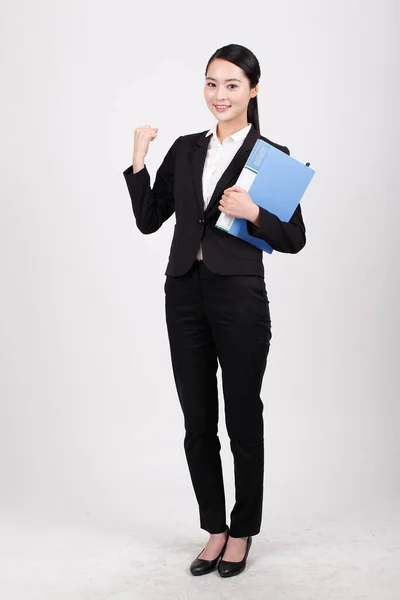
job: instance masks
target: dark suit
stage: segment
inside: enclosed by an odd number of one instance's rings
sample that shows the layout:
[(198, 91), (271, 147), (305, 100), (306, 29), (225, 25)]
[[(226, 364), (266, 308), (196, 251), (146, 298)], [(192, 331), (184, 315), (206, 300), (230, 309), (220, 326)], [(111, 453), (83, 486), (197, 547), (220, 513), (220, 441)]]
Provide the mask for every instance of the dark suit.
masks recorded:
[[(146, 167), (133, 175), (132, 166), (123, 171), (130, 195), (137, 226), (143, 234), (154, 233), (175, 212), (176, 222), (166, 275), (179, 276), (187, 272), (195, 259), (202, 239), (204, 264), (214, 273), (222, 275), (264, 275), (261, 250), (219, 229), (214, 226), (220, 214), (219, 201), (225, 189), (234, 185), (257, 139), (261, 138), (288, 154), (288, 148), (274, 143), (257, 133), (253, 125), (238, 151), (218, 182), (208, 205), (205, 211), (202, 190), (202, 174), (210, 136), (204, 137), (207, 131), (178, 137), (170, 148), (157, 172), (153, 188), (149, 186), (150, 177)], [(248, 233), (265, 240), (277, 251), (296, 254), (306, 244), (305, 229), (300, 204), (287, 224), (267, 210), (260, 208), (260, 227), (247, 222)]]
[[(166, 319), (176, 388), (184, 416), (185, 432), (184, 444), (189, 470), (199, 507), (200, 527), (211, 533), (224, 532), (226, 523), (225, 499), (218, 432), (218, 399), (216, 375), (219, 361), (221, 367), (225, 407), (225, 420), (235, 464), (235, 505), (231, 513), (230, 535), (235, 538), (255, 535), (260, 531), (263, 496), (264, 445), (263, 430), (263, 405), (260, 392), (272, 335), (268, 296), (265, 288), (262, 251), (251, 245), (214, 227), (220, 213), (218, 205), (224, 190), (235, 183), (257, 138), (267, 141), (288, 154), (288, 149), (273, 143), (257, 133), (253, 125), (242, 144), (218, 182), (206, 210), (203, 205), (202, 174), (210, 137), (204, 137), (207, 131), (179, 137), (170, 148), (157, 172), (153, 188), (146, 167), (134, 174), (131, 166), (123, 172), (127, 184), (137, 225), (140, 231), (146, 234), (154, 232), (175, 212), (176, 224), (166, 273), (165, 290)], [(275, 250), (296, 254), (305, 244), (305, 228), (299, 204), (289, 223), (282, 222), (267, 210), (261, 208), (259, 229), (247, 221), (248, 233), (266, 240)], [(203, 262), (195, 260), (202, 240)]]

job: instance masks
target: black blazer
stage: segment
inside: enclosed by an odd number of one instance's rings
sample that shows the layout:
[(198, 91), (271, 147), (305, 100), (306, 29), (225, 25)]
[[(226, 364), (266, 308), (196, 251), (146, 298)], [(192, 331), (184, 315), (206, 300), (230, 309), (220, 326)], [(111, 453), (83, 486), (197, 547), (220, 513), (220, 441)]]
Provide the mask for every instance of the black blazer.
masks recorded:
[[(208, 131), (180, 136), (171, 146), (157, 172), (152, 189), (146, 166), (134, 174), (132, 164), (123, 172), (131, 199), (132, 207), (138, 229), (145, 234), (154, 233), (175, 211), (176, 221), (167, 268), (164, 274), (174, 276), (183, 275), (191, 268), (198, 252), (201, 240), (204, 264), (214, 273), (224, 275), (237, 275), (248, 274), (264, 276), (263, 251), (248, 243), (219, 229), (214, 226), (221, 213), (218, 207), (220, 199), (225, 189), (235, 184), (257, 139), (261, 138), (289, 155), (289, 149), (279, 145), (260, 135), (252, 125), (241, 146), (217, 183), (209, 203), (205, 211), (202, 189), (202, 175), (210, 136), (204, 136)], [(264, 208), (260, 208), (259, 228), (247, 221), (248, 232), (254, 236), (265, 240), (277, 251), (288, 253), (298, 253), (306, 243), (305, 228), (299, 203), (289, 223), (284, 222)]]

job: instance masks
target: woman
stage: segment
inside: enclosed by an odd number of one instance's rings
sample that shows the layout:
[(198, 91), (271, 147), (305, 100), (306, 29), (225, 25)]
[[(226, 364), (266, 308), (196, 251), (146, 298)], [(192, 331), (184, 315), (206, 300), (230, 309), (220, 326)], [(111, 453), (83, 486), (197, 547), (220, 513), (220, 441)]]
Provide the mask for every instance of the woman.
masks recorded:
[[(288, 224), (254, 204), (249, 194), (235, 183), (257, 139), (261, 138), (288, 154), (288, 149), (260, 135), (257, 101), (260, 66), (254, 54), (243, 46), (232, 44), (217, 50), (208, 61), (205, 74), (204, 98), (217, 123), (210, 130), (181, 136), (173, 143), (158, 170), (153, 188), (144, 161), (150, 142), (156, 139), (158, 129), (147, 125), (135, 128), (133, 163), (124, 173), (138, 229), (145, 234), (156, 232), (175, 211), (176, 222), (166, 274), (165, 288), (165, 309), (173, 372), (185, 425), (184, 447), (194, 491), (199, 505), (200, 527), (211, 534), (206, 546), (190, 565), (192, 575), (201, 575), (213, 571), (218, 563), (218, 572), (223, 577), (237, 575), (244, 570), (252, 539), (260, 531), (263, 495), (264, 450), (262, 403), (260, 393), (271, 337), (271, 324), (261, 250), (215, 227), (220, 213), (245, 219), (249, 234), (265, 240), (278, 252), (298, 253), (306, 243), (305, 230), (300, 204)], [(225, 500), (218, 428), (217, 368), (219, 360), (222, 374), (226, 425), (234, 461), (235, 483), (235, 504), (230, 515), (230, 528), (226, 524)], [(190, 98), (180, 97), (180, 102), (190, 102)]]

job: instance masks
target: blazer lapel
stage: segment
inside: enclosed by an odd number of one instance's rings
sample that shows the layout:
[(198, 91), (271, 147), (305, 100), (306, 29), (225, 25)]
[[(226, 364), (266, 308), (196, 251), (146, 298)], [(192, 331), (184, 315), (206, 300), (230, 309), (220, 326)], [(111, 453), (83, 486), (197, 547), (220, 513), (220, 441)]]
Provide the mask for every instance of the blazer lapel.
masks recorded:
[[(218, 181), (205, 211), (208, 212), (221, 197), (224, 190), (232, 185), (239, 175), (246, 162), (251, 151), (256, 141), (260, 136), (254, 126), (252, 125), (242, 144), (225, 170)], [(192, 151), (191, 157), (193, 185), (195, 189), (196, 199), (203, 213), (204, 210), (204, 200), (202, 188), (202, 176), (207, 152), (209, 143), (212, 136), (206, 137), (207, 129), (198, 139)]]

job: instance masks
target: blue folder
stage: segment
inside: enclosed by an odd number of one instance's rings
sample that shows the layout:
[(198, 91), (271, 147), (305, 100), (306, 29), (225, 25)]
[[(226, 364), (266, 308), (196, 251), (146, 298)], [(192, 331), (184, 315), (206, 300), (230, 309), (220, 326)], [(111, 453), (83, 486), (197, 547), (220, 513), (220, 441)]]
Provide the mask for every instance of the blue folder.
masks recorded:
[[(288, 223), (315, 173), (313, 169), (290, 156), (263, 140), (258, 139), (255, 144), (243, 169), (236, 183), (240, 187), (247, 190), (254, 203), (276, 215), (281, 220)], [(274, 249), (265, 241), (252, 236), (248, 233), (245, 219), (228, 217), (222, 213), (215, 226), (253, 245), (270, 254)]]

